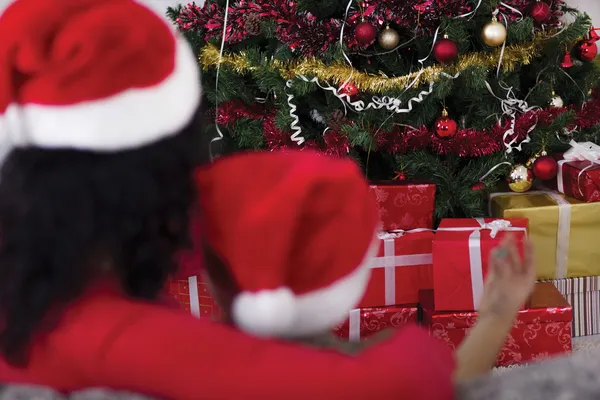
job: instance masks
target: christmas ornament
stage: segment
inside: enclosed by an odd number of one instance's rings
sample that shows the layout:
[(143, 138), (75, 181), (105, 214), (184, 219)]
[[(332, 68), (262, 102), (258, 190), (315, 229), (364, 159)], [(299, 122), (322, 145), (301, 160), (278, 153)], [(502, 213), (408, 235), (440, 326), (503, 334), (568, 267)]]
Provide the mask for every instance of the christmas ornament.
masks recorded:
[(565, 55), (562, 62), (561, 63), (561, 67), (567, 69), (573, 67), (574, 64), (573, 64), (570, 53), (568, 50), (566, 50)]
[(339, 87), (339, 93), (347, 95), (352, 98), (352, 97), (356, 96), (359, 92), (358, 88), (351, 82), (346, 82)]
[[(532, 168), (532, 167), (536, 160), (542, 156), (539, 152), (538, 154), (536, 154), (530, 158), (529, 159), (525, 164), (527, 168)], [(543, 155), (546, 155), (544, 151), (544, 153)]]
[(400, 171), (401, 172), (396, 171), (393, 180), (406, 180), (406, 174), (404, 172)]
[(509, 188), (514, 192), (519, 193), (523, 193), (527, 191), (531, 188), (533, 184), (534, 178), (532, 171), (521, 164), (514, 165), (509, 174), (508, 179)]
[(444, 64), (448, 64), (452, 62), (457, 58), (458, 54), (458, 48), (456, 43), (448, 38), (448, 35), (445, 35), (443, 39), (439, 40), (435, 45), (433, 51), (434, 57), (439, 63)]
[(531, 16), (536, 22), (541, 23), (547, 20), (551, 17), (551, 9), (549, 5), (543, 1), (537, 0), (531, 8), (530, 13)]
[(586, 40), (581, 42), (577, 45), (576, 54), (578, 59), (585, 62), (589, 62), (593, 61), (596, 57), (598, 53), (598, 49), (596, 43), (591, 40)]
[(358, 43), (364, 46), (371, 44), (375, 40), (376, 34), (376, 27), (370, 23), (363, 21), (356, 26), (355, 31), (355, 37)]
[(481, 33), (481, 37), (484, 43), (488, 46), (493, 47), (497, 47), (503, 44), (507, 37), (507, 30), (504, 24), (498, 21), (498, 19), (494, 16), (492, 19), (492, 21), (485, 25)]
[(400, 37), (397, 31), (388, 26), (379, 34), (378, 41), (379, 45), (383, 48), (387, 50), (395, 49), (398, 45), (400, 41)]
[(554, 179), (557, 175), (558, 169), (558, 165), (556, 160), (550, 156), (546, 155), (540, 157), (534, 162), (532, 170), (535, 177), (541, 180), (545, 181)]
[(473, 190), (471, 191), (481, 191), (485, 189), (485, 187), (484, 183), (480, 182), (477, 182), (473, 184), (471, 189)]
[(261, 33), (262, 25), (262, 17), (257, 13), (248, 14), (244, 23), (244, 28), (248, 33), (249, 35), (253, 36), (257, 36)]
[(563, 99), (552, 90), (552, 97), (550, 101), (550, 106), (554, 108), (560, 108), (564, 107), (564, 103)]
[(592, 26), (590, 29), (589, 35), (589, 39), (594, 42), (596, 42), (600, 40), (600, 36), (597, 34), (596, 29)]
[(454, 136), (457, 132), (458, 127), (457, 123), (453, 119), (449, 118), (449, 115), (445, 107), (442, 112), (442, 116), (436, 121), (435, 126), (436, 132), (439, 138), (448, 138)]

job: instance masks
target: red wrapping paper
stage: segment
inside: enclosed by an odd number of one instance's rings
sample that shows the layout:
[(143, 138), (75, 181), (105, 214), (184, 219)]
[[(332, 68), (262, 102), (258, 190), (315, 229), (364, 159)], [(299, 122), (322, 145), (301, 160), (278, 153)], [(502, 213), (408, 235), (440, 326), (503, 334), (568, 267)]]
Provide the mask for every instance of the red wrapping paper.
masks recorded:
[(355, 341), (366, 339), (380, 331), (389, 328), (398, 328), (411, 323), (418, 323), (418, 311), (416, 303), (407, 305), (399, 305), (388, 307), (379, 307), (356, 309), (350, 311), (348, 320), (337, 327), (332, 332), (342, 339), (346, 340)]
[[(567, 353), (572, 350), (571, 328), (572, 310), (568, 303), (551, 283), (537, 283), (533, 295), (524, 310), (520, 311), (517, 319), (498, 357), (497, 366), (507, 366), (545, 359), (552, 356)], [(423, 312), (423, 323), (429, 330), (432, 336), (442, 341), (452, 349), (456, 349), (468, 333), (469, 329), (474, 326), (478, 317), (477, 312), (446, 312), (434, 311), (434, 301), (433, 290), (420, 292), (420, 302)]]
[(166, 289), (169, 296), (174, 300), (184, 309), (201, 318), (219, 319), (220, 315), (220, 311), (214, 299), (210, 294), (208, 285), (202, 280), (200, 276), (192, 276), (187, 279), (176, 279), (168, 280)]
[(409, 230), (421, 228), (433, 229), (433, 217), (436, 188), (434, 184), (428, 183), (404, 181), (394, 181), (381, 181), (371, 182), (371, 189), (375, 196), (379, 206), (380, 220), (382, 225), (381, 229), (385, 231), (396, 230)]
[(600, 202), (600, 165), (596, 165), (587, 161), (571, 161), (569, 162), (559, 161), (559, 173), (557, 179), (557, 187), (558, 191), (570, 197), (586, 202)]
[(420, 231), (414, 232), (386, 233), (380, 234), (380, 245), (379, 252), (372, 265), (372, 275), (364, 296), (358, 306), (360, 308), (386, 306), (414, 303), (418, 301), (419, 290), (433, 288), (432, 260), (432, 246), (434, 235), (432, 231)]
[[(483, 282), (487, 274), (490, 252), (499, 245), (507, 234), (514, 234), (521, 253), (528, 225), (528, 219), (506, 219), (502, 220), (490, 218), (485, 219), (443, 219), (438, 229), (433, 242), (433, 280), (435, 291), (435, 298), (436, 310), (476, 310), (483, 288)], [(511, 224), (505, 230), (501, 230), (493, 237), (492, 230), (480, 228), (482, 224)]]

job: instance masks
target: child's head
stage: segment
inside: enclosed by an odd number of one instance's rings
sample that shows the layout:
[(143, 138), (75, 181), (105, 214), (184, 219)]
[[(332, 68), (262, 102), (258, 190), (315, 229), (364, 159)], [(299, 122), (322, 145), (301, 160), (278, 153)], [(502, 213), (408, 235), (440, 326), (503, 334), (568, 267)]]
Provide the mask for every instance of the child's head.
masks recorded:
[(248, 153), (220, 160), (197, 176), (201, 202), (206, 211), (204, 218), (207, 249), (207, 274), (213, 285), (218, 302), (223, 306), (231, 322), (243, 330), (255, 335), (291, 338), (310, 336), (325, 332), (345, 319), (349, 310), (355, 307), (363, 295), (370, 276), (370, 261), (376, 251), (377, 209), (367, 185), (354, 161), (331, 158), (308, 152)]

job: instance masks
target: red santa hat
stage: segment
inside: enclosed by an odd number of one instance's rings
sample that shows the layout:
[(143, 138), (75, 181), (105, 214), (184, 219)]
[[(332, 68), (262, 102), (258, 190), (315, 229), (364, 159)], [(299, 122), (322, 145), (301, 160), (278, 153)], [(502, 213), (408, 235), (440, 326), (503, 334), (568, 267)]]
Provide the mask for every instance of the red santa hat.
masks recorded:
[(191, 121), (199, 104), (201, 93), (197, 62), (188, 44), (174, 32), (164, 19), (149, 9), (131, 0), (15, 0), (0, 17), (0, 133), (5, 153), (13, 147), (66, 148), (96, 151), (116, 151), (135, 148), (152, 143), (175, 134)]
[(377, 249), (375, 236), (378, 225), (376, 204), (359, 169), (353, 161), (330, 158), (309, 152), (243, 154), (221, 159), (196, 175), (204, 214), (205, 231), (208, 244), (224, 262), (238, 285), (240, 292), (233, 300), (231, 315), (237, 326), (250, 333), (262, 336), (295, 337), (323, 332), (342, 322), (361, 299), (370, 277), (370, 262)]

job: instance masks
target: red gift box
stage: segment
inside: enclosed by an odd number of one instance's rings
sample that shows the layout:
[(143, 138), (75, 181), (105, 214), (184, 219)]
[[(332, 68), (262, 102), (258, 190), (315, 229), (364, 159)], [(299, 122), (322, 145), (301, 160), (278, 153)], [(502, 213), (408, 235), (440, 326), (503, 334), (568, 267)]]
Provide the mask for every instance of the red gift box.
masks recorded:
[(443, 219), (438, 229), (433, 242), (433, 280), (435, 291), (435, 298), (436, 310), (476, 310), (483, 290), (484, 279), (487, 274), (490, 253), (503, 239), (505, 235), (509, 233), (515, 235), (520, 251), (522, 251), (523, 241), (527, 235), (528, 219), (511, 219), (475, 218), (473, 219)]
[(380, 233), (380, 247), (378, 255), (373, 261), (371, 278), (364, 295), (358, 306), (360, 308), (386, 306), (414, 303), (418, 301), (419, 290), (433, 288), (432, 264), (432, 246), (434, 235), (432, 231), (417, 230), (413, 231), (384, 233)]
[(388, 307), (376, 307), (370, 308), (354, 309), (349, 312), (349, 318), (339, 326), (332, 331), (339, 337), (344, 340), (357, 341), (367, 338), (387, 328), (397, 328), (412, 323), (418, 323), (418, 309), (416, 304), (410, 304), (408, 305), (399, 305)]
[[(533, 294), (525, 308), (520, 311), (517, 319), (498, 357), (497, 366), (506, 366), (544, 359), (554, 355), (569, 353), (572, 349), (571, 329), (572, 313), (572, 308), (557, 290), (552, 283), (537, 283)], [(434, 294), (432, 290), (420, 292), (420, 302), (423, 313), (423, 323), (429, 330), (432, 336), (441, 340), (452, 349), (456, 349), (476, 322), (478, 317), (477, 312), (446, 312), (434, 311)]]
[(375, 195), (379, 207), (380, 219), (382, 225), (381, 229), (385, 231), (396, 230), (409, 230), (421, 228), (433, 229), (433, 217), (436, 188), (434, 184), (405, 181), (394, 181), (383, 181), (371, 182), (371, 189)]
[(210, 294), (208, 286), (199, 276), (192, 276), (185, 280), (179, 280), (173, 279), (167, 281), (167, 293), (184, 309), (191, 312), (194, 315), (201, 318), (209, 318), (218, 319), (220, 316), (220, 311), (215, 301)]
[(563, 160), (559, 161), (557, 181), (557, 190), (561, 193), (573, 198), (586, 202), (600, 202), (600, 165), (589, 161), (567, 161)]

